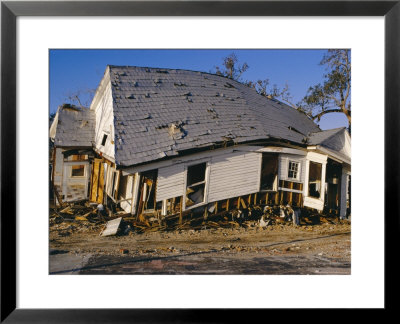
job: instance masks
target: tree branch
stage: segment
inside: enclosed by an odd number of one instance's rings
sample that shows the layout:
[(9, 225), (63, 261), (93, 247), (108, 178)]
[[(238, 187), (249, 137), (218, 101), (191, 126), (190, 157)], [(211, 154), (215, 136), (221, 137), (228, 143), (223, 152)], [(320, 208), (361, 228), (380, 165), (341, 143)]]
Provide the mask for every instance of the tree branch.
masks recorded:
[(339, 113), (343, 113), (342, 109), (331, 109), (329, 110), (325, 110), (321, 112), (316, 115), (311, 117), (312, 119), (313, 120), (318, 119), (318, 122), (322, 116), (328, 113), (335, 113), (333, 112)]

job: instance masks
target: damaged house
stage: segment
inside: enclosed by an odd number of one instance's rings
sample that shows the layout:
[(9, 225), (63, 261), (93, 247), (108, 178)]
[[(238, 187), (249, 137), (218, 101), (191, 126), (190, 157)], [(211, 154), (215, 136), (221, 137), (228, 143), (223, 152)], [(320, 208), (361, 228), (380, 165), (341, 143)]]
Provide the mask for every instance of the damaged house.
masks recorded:
[(90, 164), (89, 160), (94, 156), (92, 148), (94, 133), (94, 116), (93, 111), (67, 104), (59, 107), (50, 129), (50, 138), (54, 144), (53, 149), (51, 177), (54, 190), (59, 197), (64, 201), (69, 202), (88, 198), (88, 192), (90, 177)]
[(230, 79), (209, 73), (180, 70), (108, 65), (89, 109), (61, 106), (50, 131), (55, 144), (53, 181), (65, 200), (86, 197), (92, 202), (117, 205), (127, 213), (142, 217), (150, 216), (158, 218), (178, 217), (180, 221), (193, 213), (208, 215), (235, 208), (247, 208), (252, 205), (287, 205), (311, 208), (321, 212), (325, 211), (343, 217), (348, 213), (351, 169), (350, 136), (345, 128), (323, 131), (304, 114), (276, 100), (272, 100), (258, 94), (254, 89)]

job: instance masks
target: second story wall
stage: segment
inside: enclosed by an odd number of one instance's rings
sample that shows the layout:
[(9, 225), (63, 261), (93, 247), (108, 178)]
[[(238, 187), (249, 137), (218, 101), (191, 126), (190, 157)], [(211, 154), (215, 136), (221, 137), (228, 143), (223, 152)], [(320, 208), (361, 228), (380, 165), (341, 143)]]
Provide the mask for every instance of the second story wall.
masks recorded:
[(114, 162), (115, 157), (114, 138), (115, 140), (114, 127), (113, 100), (110, 81), (109, 74), (107, 69), (103, 78), (96, 92), (90, 108), (95, 111), (95, 118), (96, 122), (95, 129), (95, 149), (99, 152), (101, 152), (104, 157)]

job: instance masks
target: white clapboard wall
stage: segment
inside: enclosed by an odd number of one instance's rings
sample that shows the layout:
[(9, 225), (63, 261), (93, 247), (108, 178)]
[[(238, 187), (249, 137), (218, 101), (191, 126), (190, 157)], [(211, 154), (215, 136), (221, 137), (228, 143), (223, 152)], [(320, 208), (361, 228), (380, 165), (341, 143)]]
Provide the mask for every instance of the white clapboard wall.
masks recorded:
[[(91, 109), (94, 109), (96, 113), (95, 140), (95, 146), (98, 150), (102, 152), (108, 157), (114, 158), (114, 120), (112, 95), (111, 86), (110, 84), (106, 84), (101, 86), (98, 96), (92, 105)], [(105, 145), (101, 145), (103, 137), (106, 133), (107, 139)]]
[(184, 190), (185, 174), (184, 165), (185, 164), (182, 163), (158, 169), (158, 174), (156, 194), (156, 200), (160, 201), (184, 195)]
[(208, 191), (208, 202), (212, 202), (257, 192), (259, 191), (260, 181), (260, 175), (262, 154), (251, 152), (236, 152), (211, 158)]
[(64, 158), (62, 153), (64, 150), (60, 148), (55, 148), (55, 165), (53, 183), (54, 181), (54, 185), (60, 192), (61, 186), (62, 188), (63, 174), (63, 160)]

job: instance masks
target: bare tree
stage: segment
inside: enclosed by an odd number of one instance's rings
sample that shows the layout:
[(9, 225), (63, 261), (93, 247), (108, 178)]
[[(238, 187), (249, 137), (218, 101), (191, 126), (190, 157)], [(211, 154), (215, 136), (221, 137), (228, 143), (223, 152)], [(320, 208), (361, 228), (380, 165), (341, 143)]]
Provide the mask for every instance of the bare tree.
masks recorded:
[(235, 53), (231, 53), (231, 54), (224, 58), (223, 61), (222, 67), (215, 66), (215, 72), (216, 74), (224, 76), (234, 80), (240, 80), (240, 79), (242, 75), (249, 67), (247, 63), (243, 63), (241, 66), (238, 62), (238, 59)]
[(347, 49), (331, 49), (324, 56), (320, 64), (326, 66), (327, 74), (324, 75), (324, 80), (323, 82), (309, 88), (307, 94), (298, 105), (298, 109), (304, 112), (313, 120), (320, 121), (321, 117), (327, 114), (334, 113), (343, 113), (347, 118), (350, 132), (351, 128), (351, 68), (350, 51)]
[(86, 88), (87, 89), (82, 89), (68, 92), (65, 96), (66, 101), (68, 101), (73, 104), (80, 106), (81, 108), (85, 107), (89, 107), (94, 96), (96, 89)]
[[(326, 53), (320, 63), (326, 66), (327, 73), (325, 74), (323, 83), (318, 84), (309, 88), (305, 97), (299, 103), (295, 104), (287, 82), (283, 88), (280, 88), (275, 84), (271, 86), (269, 79), (253, 81), (244, 81), (245, 84), (253, 88), (260, 94), (271, 99), (278, 99), (284, 102), (293, 108), (306, 114), (310, 119), (320, 121), (321, 117), (330, 113), (343, 113), (347, 118), (349, 126), (349, 131), (351, 131), (351, 104), (350, 100), (351, 94), (351, 68), (350, 51), (347, 49), (331, 49)], [(239, 81), (242, 75), (249, 67), (247, 63), (239, 64), (237, 56), (233, 53), (224, 59), (222, 68), (216, 67), (216, 73)]]
[[(256, 81), (244, 81), (243, 83), (250, 87), (254, 88), (259, 94), (271, 99), (278, 98), (292, 107), (297, 109), (296, 105), (292, 103), (292, 97), (290, 93), (288, 84), (285, 84), (285, 87), (281, 89), (275, 84), (271, 86), (269, 78), (262, 80), (260, 79)], [(223, 61), (222, 67), (215, 67), (215, 73), (229, 78), (234, 80), (241, 81), (241, 78), (244, 72), (248, 71), (249, 65), (245, 62), (241, 65), (235, 53), (231, 53), (231, 54), (224, 58)]]

